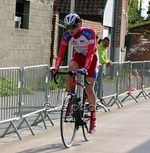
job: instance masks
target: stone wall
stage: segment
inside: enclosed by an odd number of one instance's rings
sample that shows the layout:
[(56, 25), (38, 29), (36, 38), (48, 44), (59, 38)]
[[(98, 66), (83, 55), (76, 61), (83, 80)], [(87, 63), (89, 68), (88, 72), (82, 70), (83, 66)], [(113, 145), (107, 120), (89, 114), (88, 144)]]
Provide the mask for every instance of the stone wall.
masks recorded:
[(16, 0), (12, 0), (6, 1), (2, 0), (1, 2), (0, 0), (0, 15), (1, 13), (0, 20), (0, 67), (7, 67), (18, 66), (20, 67), (41, 64), (49, 64), (50, 60), (51, 37), (52, 25), (53, 9), (53, 5), (54, 1), (52, 0), (30, 0), (29, 15), (29, 25), (28, 29), (16, 28), (15, 27), (15, 16), (16, 4)]

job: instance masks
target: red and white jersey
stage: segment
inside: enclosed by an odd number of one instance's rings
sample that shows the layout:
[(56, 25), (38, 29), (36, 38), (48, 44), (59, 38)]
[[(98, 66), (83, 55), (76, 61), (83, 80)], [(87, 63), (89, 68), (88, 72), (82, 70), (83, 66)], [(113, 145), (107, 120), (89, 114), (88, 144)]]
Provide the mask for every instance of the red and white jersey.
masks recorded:
[(76, 39), (73, 37), (72, 37), (69, 42), (73, 47), (74, 45), (75, 50), (79, 53), (83, 54), (85, 56), (87, 54), (88, 50), (89, 40), (85, 38), (87, 37), (84, 37), (82, 34), (80, 37)]
[(68, 31), (64, 32), (64, 34), (63, 34), (59, 50), (59, 53), (56, 62), (56, 67), (59, 67), (64, 57), (68, 43), (70, 43), (78, 53), (84, 56), (86, 56), (86, 60), (85, 63), (84, 68), (88, 69), (92, 60), (94, 54), (97, 50), (96, 33), (93, 29), (87, 28), (81, 28), (78, 32), (73, 38)]

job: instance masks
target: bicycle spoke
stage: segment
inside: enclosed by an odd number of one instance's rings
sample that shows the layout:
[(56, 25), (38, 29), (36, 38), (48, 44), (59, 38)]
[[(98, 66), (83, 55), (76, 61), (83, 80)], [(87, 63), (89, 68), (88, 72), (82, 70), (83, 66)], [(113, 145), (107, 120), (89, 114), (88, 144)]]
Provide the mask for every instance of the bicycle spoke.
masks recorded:
[(83, 133), (83, 135), (86, 141), (89, 141), (91, 139), (91, 135), (92, 134), (88, 133), (90, 125), (90, 115), (89, 106), (87, 102), (84, 107), (83, 116), (83, 123), (84, 123), (82, 127)]
[(75, 136), (76, 131), (75, 124), (75, 120), (73, 116), (73, 110), (72, 108), (73, 106), (70, 107), (69, 104), (70, 106), (69, 100), (71, 99), (67, 98), (64, 101), (64, 102), (61, 113), (60, 127), (61, 129), (60, 128), (61, 132), (61, 136), (63, 143), (67, 148), (72, 146)]

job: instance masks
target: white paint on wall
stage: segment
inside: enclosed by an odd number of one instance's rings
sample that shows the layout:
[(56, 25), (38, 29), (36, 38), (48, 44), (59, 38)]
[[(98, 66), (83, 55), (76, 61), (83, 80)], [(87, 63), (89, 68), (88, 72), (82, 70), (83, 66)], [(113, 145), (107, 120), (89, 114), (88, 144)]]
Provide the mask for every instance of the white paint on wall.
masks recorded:
[(107, 0), (107, 1), (106, 5), (104, 9), (104, 13), (103, 24), (104, 26), (113, 27), (114, 15), (114, 0)]

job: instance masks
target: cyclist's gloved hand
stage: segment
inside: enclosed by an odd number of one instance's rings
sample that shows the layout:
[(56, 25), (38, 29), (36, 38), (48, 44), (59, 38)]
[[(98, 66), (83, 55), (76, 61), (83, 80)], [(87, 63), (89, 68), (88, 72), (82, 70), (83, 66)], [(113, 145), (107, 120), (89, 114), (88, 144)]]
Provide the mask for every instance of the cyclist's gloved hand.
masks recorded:
[(57, 68), (54, 68), (50, 69), (50, 77), (51, 77), (56, 73), (57, 73), (59, 69)]
[(86, 74), (87, 76), (88, 74), (88, 73), (86, 69), (84, 68), (80, 68), (82, 69), (78, 69), (77, 72), (82, 75)]

